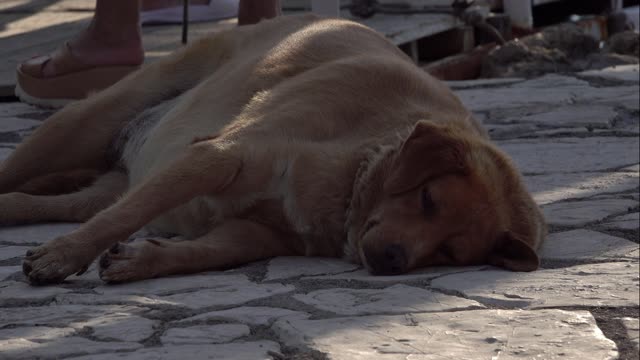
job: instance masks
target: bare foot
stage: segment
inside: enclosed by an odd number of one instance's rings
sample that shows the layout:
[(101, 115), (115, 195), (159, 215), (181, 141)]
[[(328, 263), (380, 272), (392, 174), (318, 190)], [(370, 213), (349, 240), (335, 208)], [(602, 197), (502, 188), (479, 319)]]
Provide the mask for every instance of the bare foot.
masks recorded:
[[(74, 39), (69, 41), (70, 50), (74, 57), (82, 63), (87, 65), (96, 66), (125, 65), (140, 65), (144, 60), (144, 51), (142, 47), (142, 40), (139, 32), (133, 33), (126, 37), (119, 37), (101, 33), (92, 29), (91, 26), (82, 32)], [(50, 61), (45, 63), (41, 73), (46, 77), (59, 75), (60, 71), (55, 66), (56, 61)]]

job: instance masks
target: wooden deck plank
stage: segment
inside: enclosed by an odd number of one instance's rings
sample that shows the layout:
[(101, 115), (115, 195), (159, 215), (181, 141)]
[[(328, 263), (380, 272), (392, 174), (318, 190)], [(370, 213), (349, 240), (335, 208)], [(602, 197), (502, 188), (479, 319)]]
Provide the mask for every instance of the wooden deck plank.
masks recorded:
[[(41, 0), (37, 1), (21, 0), (3, 0), (0, 9), (0, 70), (0, 96), (12, 96), (15, 85), (15, 68), (22, 61), (36, 55), (49, 53), (86, 26), (91, 17), (94, 0)], [(362, 23), (384, 34), (394, 43), (398, 45), (450, 29), (459, 25), (452, 16), (431, 14), (397, 15), (388, 15), (378, 14), (370, 19), (351, 19)], [(181, 25), (163, 26), (143, 27), (143, 39), (147, 63), (182, 46), (180, 39)], [(189, 38), (192, 41), (209, 33), (233, 27), (236, 23), (235, 18), (218, 22), (190, 24)], [(352, 18), (348, 11), (343, 11), (342, 16), (346, 18)]]

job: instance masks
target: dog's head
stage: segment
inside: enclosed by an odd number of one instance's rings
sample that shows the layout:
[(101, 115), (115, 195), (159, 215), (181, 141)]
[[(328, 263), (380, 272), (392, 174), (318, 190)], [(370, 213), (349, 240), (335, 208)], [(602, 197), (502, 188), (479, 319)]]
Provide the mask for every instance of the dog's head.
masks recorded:
[(484, 139), (447, 127), (420, 120), (398, 151), (388, 161), (376, 199), (367, 212), (366, 218), (357, 234), (356, 249), (361, 260), (371, 273), (385, 275), (400, 274), (416, 268), (434, 265), (459, 265), (490, 264), (517, 271), (532, 271), (538, 267), (539, 261), (536, 250), (546, 233), (544, 220), (538, 208), (526, 190), (519, 175), (503, 153)]

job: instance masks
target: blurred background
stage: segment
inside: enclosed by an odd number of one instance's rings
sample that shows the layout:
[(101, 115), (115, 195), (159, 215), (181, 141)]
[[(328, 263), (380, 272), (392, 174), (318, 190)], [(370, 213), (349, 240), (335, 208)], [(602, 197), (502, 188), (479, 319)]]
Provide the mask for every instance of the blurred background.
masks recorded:
[[(350, 0), (282, 0), (284, 15), (310, 11), (324, 15), (352, 19), (378, 30), (398, 46), (426, 71), (444, 80), (461, 80), (500, 77), (531, 77), (551, 72), (563, 73), (603, 68), (608, 66), (638, 63), (639, 0), (380, 0), (376, 1)], [(16, 65), (28, 58), (50, 52), (87, 25), (93, 14), (95, 0), (0, 0), (0, 100), (13, 101)], [(232, 0), (190, 0), (188, 14), (189, 26), (183, 24), (184, 0), (142, 0), (143, 40), (148, 63), (182, 46), (185, 30), (190, 41), (209, 33), (237, 26)]]

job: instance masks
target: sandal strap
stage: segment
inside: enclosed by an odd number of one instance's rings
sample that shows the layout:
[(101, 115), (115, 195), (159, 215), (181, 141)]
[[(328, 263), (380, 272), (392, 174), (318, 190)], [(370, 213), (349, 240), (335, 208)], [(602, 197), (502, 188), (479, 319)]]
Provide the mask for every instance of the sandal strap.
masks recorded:
[[(72, 52), (69, 43), (65, 42), (63, 46), (59, 47), (55, 51), (48, 55), (39, 56), (28, 60), (21, 64), (20, 65), (20, 70), (24, 73), (37, 78), (42, 78), (53, 77), (88, 69), (94, 67), (81, 62)], [(55, 73), (49, 77), (44, 74), (44, 68), (50, 61)]]

